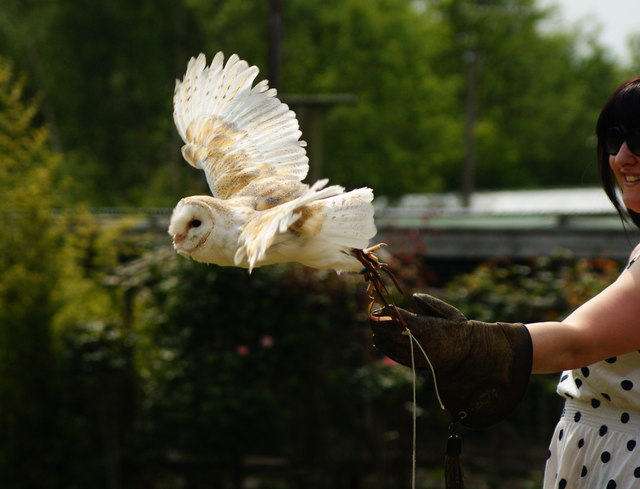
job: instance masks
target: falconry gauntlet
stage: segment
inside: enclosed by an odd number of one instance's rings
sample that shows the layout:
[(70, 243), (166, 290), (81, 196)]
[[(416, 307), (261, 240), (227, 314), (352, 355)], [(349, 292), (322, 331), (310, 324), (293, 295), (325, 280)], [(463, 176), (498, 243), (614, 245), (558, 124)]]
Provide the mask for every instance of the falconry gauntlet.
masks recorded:
[[(420, 313), (415, 314), (399, 308), (408, 328), (423, 348), (433, 367), (439, 394), (444, 405), (456, 421), (467, 427), (480, 428), (494, 424), (508, 415), (520, 401), (527, 386), (532, 364), (532, 346), (529, 332), (523, 324), (491, 323), (469, 320), (456, 308), (432, 296), (425, 294), (413, 294)], [(374, 345), (392, 359), (406, 366), (412, 366), (410, 338), (403, 327), (390, 320), (371, 321)], [(413, 347), (416, 368), (429, 368), (429, 364), (418, 347)], [(380, 317), (385, 315), (384, 309), (374, 314)]]

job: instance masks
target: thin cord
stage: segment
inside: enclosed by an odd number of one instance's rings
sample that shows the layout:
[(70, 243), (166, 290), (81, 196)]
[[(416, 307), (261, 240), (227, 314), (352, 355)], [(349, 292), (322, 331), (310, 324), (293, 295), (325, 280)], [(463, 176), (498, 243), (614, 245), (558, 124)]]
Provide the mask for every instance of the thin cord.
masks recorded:
[(415, 363), (414, 343), (418, 346), (429, 366), (431, 371), (434, 384), (435, 393), (441, 409), (445, 410), (445, 407), (441, 399), (433, 366), (427, 354), (422, 346), (407, 327), (404, 332), (410, 339), (410, 344), (411, 366), (413, 379), (412, 386), (413, 405), (412, 422), (413, 426), (412, 441), (412, 481), (411, 488), (416, 489), (416, 469), (417, 447), (417, 377)]
[(412, 389), (413, 399), (413, 406), (412, 421), (413, 425), (412, 442), (412, 483), (411, 485), (412, 489), (416, 489), (416, 467), (417, 445), (417, 397), (415, 359), (413, 343), (413, 340), (410, 341), (411, 365), (413, 377)]
[[(405, 328), (402, 334), (408, 335), (410, 339), (412, 362), (412, 366), (414, 366), (413, 343), (417, 345), (427, 362), (430, 368), (434, 385), (434, 389), (436, 394), (437, 399), (442, 410), (446, 409), (443, 403), (440, 395), (437, 381), (434, 368), (427, 354), (420, 343), (418, 341), (408, 328)], [(415, 371), (414, 376), (415, 378)]]

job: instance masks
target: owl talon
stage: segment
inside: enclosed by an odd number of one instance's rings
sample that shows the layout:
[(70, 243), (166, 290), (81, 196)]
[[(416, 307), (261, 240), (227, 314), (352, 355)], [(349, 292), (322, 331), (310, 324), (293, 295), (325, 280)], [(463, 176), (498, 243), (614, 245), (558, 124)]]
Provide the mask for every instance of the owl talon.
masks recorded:
[[(380, 271), (384, 271), (389, 276), (400, 293), (403, 293), (397, 281), (391, 272), (387, 264), (380, 261), (378, 257), (372, 253), (386, 244), (382, 243), (363, 250), (354, 250), (354, 254), (363, 266), (362, 274), (368, 283), (367, 294), (370, 300), (368, 307), (368, 314), (371, 321), (385, 321), (392, 320), (401, 327), (406, 328), (406, 323), (391, 299), (390, 294), (381, 277)], [(380, 316), (372, 313), (375, 302), (381, 303), (390, 316)]]
[[(372, 255), (373, 252), (377, 251), (383, 247), (388, 245), (385, 243), (379, 243), (377, 244), (372, 246), (368, 248), (362, 250), (362, 252), (366, 255)], [(374, 254), (374, 256), (373, 257), (377, 259)]]

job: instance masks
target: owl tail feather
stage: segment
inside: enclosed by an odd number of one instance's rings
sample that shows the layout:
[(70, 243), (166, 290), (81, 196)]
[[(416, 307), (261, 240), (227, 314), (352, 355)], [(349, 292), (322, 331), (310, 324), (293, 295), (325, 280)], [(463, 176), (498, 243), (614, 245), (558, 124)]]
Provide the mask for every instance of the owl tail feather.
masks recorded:
[(359, 188), (343, 194), (329, 198), (323, 203), (327, 216), (321, 232), (324, 239), (344, 249), (364, 249), (369, 245), (369, 241), (377, 232), (374, 222), (373, 191), (369, 188)]
[[(363, 266), (355, 255), (353, 250), (361, 250), (367, 248), (371, 239), (377, 233), (374, 221), (373, 192), (368, 188), (361, 188), (311, 203), (305, 210), (305, 214), (301, 220), (292, 226), (302, 238), (307, 238), (297, 250), (297, 261), (311, 267), (322, 269), (332, 269), (338, 271), (360, 272)], [(309, 213), (314, 217), (308, 218)]]

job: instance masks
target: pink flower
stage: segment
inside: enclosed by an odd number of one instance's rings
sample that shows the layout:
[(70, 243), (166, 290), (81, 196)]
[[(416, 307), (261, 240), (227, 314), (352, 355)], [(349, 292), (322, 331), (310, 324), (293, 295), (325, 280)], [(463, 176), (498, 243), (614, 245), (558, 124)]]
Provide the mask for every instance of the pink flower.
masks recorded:
[(240, 356), (244, 356), (248, 355), (250, 350), (249, 350), (248, 346), (244, 345), (238, 345), (235, 350), (237, 355)]
[(260, 343), (263, 348), (267, 349), (272, 347), (274, 343), (274, 339), (270, 335), (266, 335), (261, 338)]
[(385, 366), (390, 366), (395, 365), (396, 362), (395, 362), (390, 358), (386, 356), (381, 360), (382, 365)]

